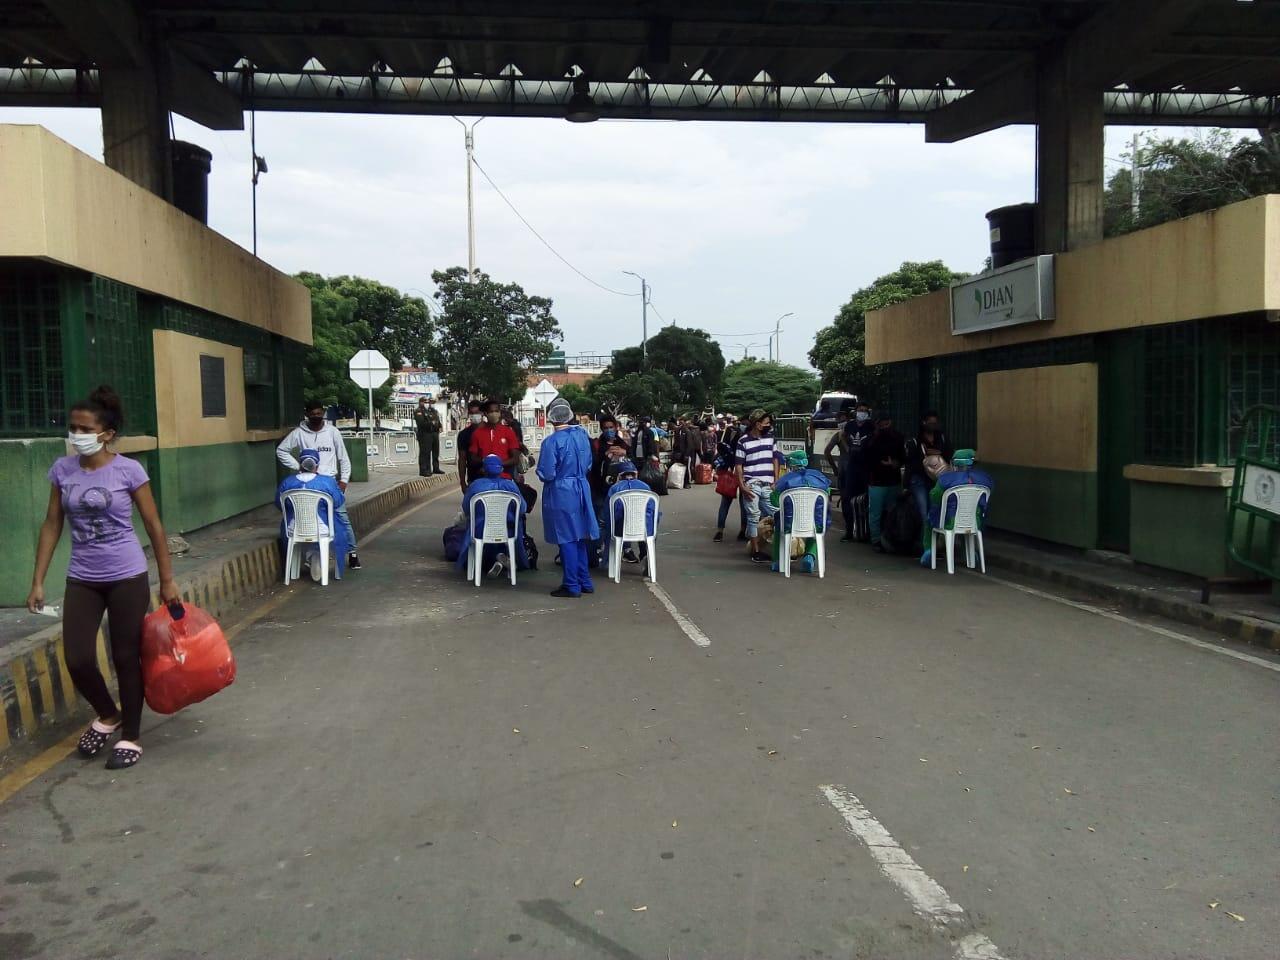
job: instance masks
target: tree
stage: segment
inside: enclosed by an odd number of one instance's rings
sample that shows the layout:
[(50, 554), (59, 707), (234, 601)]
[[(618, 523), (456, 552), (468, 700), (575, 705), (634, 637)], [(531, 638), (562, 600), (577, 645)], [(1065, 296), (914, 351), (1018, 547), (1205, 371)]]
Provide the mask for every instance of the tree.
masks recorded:
[(366, 325), (366, 340), (359, 347), (377, 349), (387, 357), (393, 370), (399, 370), (406, 362), (412, 366), (422, 366), (427, 360), (432, 332), (432, 326), (426, 303), (422, 298), (407, 296), (394, 288), (370, 279), (348, 275), (326, 278), (314, 273), (304, 272), (297, 277), (313, 290), (323, 286), (352, 302), (354, 319)]
[[(303, 374), (304, 398), (306, 402), (317, 402), (355, 411), (358, 423), (360, 413), (367, 410), (367, 392), (350, 380), (348, 364), (352, 356), (370, 342), (371, 331), (366, 323), (355, 318), (357, 303), (340, 295), (315, 273), (300, 277), (311, 288), (313, 345), (305, 352)], [(387, 409), (391, 386), (384, 386), (374, 391), (375, 410)]]
[(568, 383), (557, 388), (560, 397), (568, 403), (575, 413), (586, 413), (591, 412), (594, 405), (587, 392), (583, 387), (573, 383)]
[(466, 268), (456, 267), (431, 274), (437, 288), (435, 297), (440, 307), (435, 336), (427, 357), (450, 389), (466, 397), (487, 396), (510, 398), (524, 393), (527, 371), (547, 359), (562, 334), (553, 315), (551, 299), (529, 295), (517, 283), (501, 284), (479, 270), (473, 283), (468, 281)]
[(806, 370), (785, 364), (746, 359), (732, 363), (725, 369), (722, 406), (727, 410), (739, 413), (760, 407), (776, 414), (813, 411), (821, 392), (821, 386), (816, 376)]
[(668, 325), (648, 341), (648, 368), (644, 369), (641, 347), (630, 347), (616, 352), (609, 369), (616, 378), (630, 374), (661, 371), (670, 375), (677, 381), (679, 392), (674, 401), (681, 406), (700, 411), (719, 394), (724, 374), (725, 362), (720, 346), (703, 330)]
[[(1158, 139), (1148, 134), (1140, 145), (1123, 156), (1128, 165), (1117, 170), (1108, 181), (1104, 198), (1104, 234), (1115, 236), (1220, 207), (1261, 194), (1280, 192), (1280, 132), (1272, 131), (1258, 139), (1238, 140), (1227, 131), (1215, 130), (1202, 139)], [(1138, 204), (1134, 205), (1134, 167), (1137, 172)]]
[(644, 373), (629, 373), (616, 377), (608, 371), (590, 382), (587, 388), (588, 395), (600, 408), (637, 415), (651, 414), (657, 417), (668, 415), (675, 405), (680, 394), (680, 385), (674, 377), (661, 370)]
[(865, 364), (865, 316), (868, 311), (882, 308), (936, 290), (943, 289), (966, 276), (951, 270), (940, 261), (904, 262), (899, 269), (876, 279), (872, 284), (857, 291), (839, 311), (832, 324), (820, 330), (808, 355), (810, 361), (820, 372), (823, 387), (851, 392), (872, 402), (882, 394), (882, 370)]

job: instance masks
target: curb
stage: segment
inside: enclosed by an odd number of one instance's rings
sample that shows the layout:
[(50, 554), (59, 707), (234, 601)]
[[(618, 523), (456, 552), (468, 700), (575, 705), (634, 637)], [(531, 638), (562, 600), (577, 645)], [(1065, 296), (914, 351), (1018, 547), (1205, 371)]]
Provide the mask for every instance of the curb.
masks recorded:
[(1111, 583), (1104, 579), (1066, 571), (1044, 564), (1000, 555), (993, 551), (986, 558), (989, 565), (1022, 574), (1037, 579), (1073, 588), (1129, 608), (1215, 631), (1228, 638), (1274, 650), (1280, 650), (1280, 625), (1246, 615), (1225, 613), (1210, 606), (1159, 595), (1139, 588)]
[[(0, 756), (13, 745), (30, 740), (49, 729), (60, 727), (72, 718), (87, 717), (87, 706), (78, 698), (64, 660), (60, 623), (15, 643), (0, 656)], [(242, 601), (262, 594), (281, 582), (279, 545), (272, 537), (215, 565), (180, 579), (183, 599), (203, 608), (218, 619)], [(411, 478), (350, 507), (349, 514), (358, 533), (365, 533), (399, 513), (405, 506), (449, 485), (457, 485), (456, 475)], [(97, 659), (104, 676), (113, 681), (105, 624), (97, 633)], [(158, 605), (158, 596), (152, 595), (152, 610)]]

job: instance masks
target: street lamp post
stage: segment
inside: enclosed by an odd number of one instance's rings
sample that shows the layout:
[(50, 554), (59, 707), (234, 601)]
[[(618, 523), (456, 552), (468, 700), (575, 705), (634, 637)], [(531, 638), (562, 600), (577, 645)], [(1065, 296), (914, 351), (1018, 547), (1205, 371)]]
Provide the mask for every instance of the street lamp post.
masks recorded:
[(466, 178), (467, 200), (468, 252), (468, 282), (475, 282), (475, 241), (473, 191), (473, 179), (474, 129), (484, 118), (477, 120), (469, 126), (458, 118), (454, 117), (464, 128), (464, 141), (466, 153), (467, 174)]
[[(770, 337), (769, 343), (770, 347), (770, 362), (781, 362), (780, 347), (781, 320), (795, 315), (793, 312), (787, 312), (778, 318), (775, 322), (775, 331)], [(775, 338), (777, 343), (775, 361)]]
[(642, 302), (642, 369), (647, 369), (647, 308), (649, 289), (646, 280), (637, 273), (630, 271), (623, 271), (623, 273), (637, 278), (641, 280), (642, 288), (641, 292)]

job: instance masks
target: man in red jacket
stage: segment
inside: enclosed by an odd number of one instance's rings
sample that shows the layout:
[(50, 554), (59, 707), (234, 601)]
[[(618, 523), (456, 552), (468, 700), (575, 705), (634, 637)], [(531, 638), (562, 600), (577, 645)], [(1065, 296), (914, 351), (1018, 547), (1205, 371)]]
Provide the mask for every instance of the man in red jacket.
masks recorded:
[(512, 429), (501, 422), (501, 403), (495, 399), (491, 399), (485, 403), (485, 414), (486, 422), (476, 426), (471, 435), (468, 453), (470, 461), (477, 465), (483, 461), (484, 457), (492, 454), (498, 457), (502, 462), (505, 472), (512, 475), (516, 472), (521, 445), (518, 437)]

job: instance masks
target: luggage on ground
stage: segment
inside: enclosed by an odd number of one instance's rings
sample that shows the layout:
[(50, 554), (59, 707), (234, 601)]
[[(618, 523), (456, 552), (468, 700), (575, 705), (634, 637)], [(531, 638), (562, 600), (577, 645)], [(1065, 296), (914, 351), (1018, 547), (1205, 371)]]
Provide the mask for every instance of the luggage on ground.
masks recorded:
[(207, 612), (192, 604), (163, 605), (144, 619), (141, 652), (145, 701), (155, 713), (171, 714), (211, 696), (232, 683), (236, 675), (235, 660), (220, 626)]
[(667, 481), (669, 488), (673, 487), (677, 489), (683, 488), (686, 476), (687, 468), (685, 464), (676, 462), (669, 467), (667, 475)]
[(713, 482), (714, 472), (712, 465), (704, 462), (698, 464), (695, 470), (694, 481), (695, 484), (706, 485)]
[(640, 468), (638, 479), (647, 484), (654, 493), (663, 496), (667, 495), (667, 483), (666, 476), (657, 460), (650, 458)]
[(870, 538), (869, 515), (869, 496), (864, 493), (853, 498), (853, 528), (852, 533), (855, 540), (859, 542), (866, 542)]
[(900, 554), (919, 556), (922, 552), (922, 535), (920, 518), (910, 493), (902, 490), (895, 502), (885, 510), (882, 527), (882, 543), (887, 549)]

